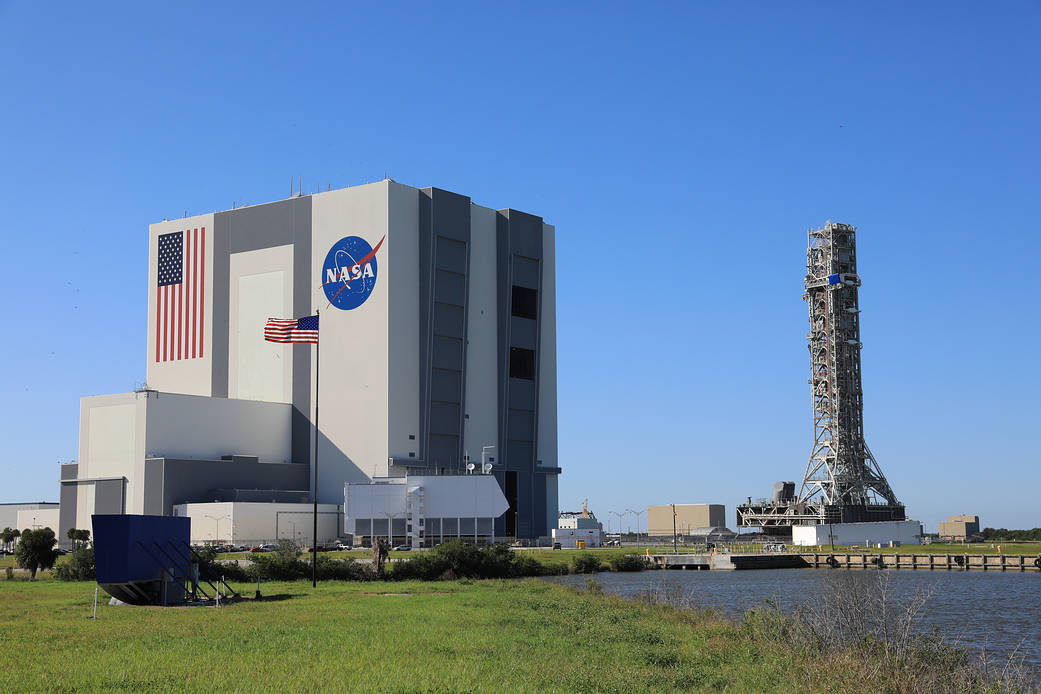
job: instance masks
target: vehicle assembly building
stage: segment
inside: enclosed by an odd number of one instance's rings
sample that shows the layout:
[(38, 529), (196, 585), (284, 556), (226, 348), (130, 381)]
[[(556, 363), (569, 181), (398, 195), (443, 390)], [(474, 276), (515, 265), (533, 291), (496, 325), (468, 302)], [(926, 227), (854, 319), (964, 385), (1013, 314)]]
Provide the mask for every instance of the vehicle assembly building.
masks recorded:
[(804, 299), (808, 303), (810, 330), (808, 336), (811, 367), (810, 379), (814, 428), (814, 440), (802, 482), (796, 495), (795, 482), (777, 482), (771, 499), (751, 500), (737, 507), (738, 526), (761, 528), (766, 534), (791, 535), (792, 526), (830, 524), (905, 521), (905, 506), (899, 502), (866, 443), (864, 435), (860, 329), (858, 291), (861, 281), (857, 271), (855, 226), (828, 222), (821, 228), (808, 230), (807, 266)]
[[(435, 188), (419, 189), (386, 181), (153, 224), (149, 230), (147, 345), (147, 386), (133, 393), (82, 398), (78, 462), (62, 466), (59, 538), (71, 527), (89, 528), (93, 513), (188, 514), (198, 504), (270, 504), (272, 517), (263, 523), (250, 510), (250, 527), (276, 527), (276, 506), (316, 501), (343, 509), (345, 485), (410, 476), (464, 476), (471, 461), (486, 462), (507, 507), (493, 518), (495, 536), (529, 538), (549, 535), (557, 520), (557, 463), (554, 228), (530, 213), (476, 206), (468, 197)], [(296, 319), (317, 315), (319, 344), (280, 344), (264, 340), (268, 318)], [(217, 536), (252, 535), (259, 531), (240, 531), (211, 521), (205, 533)], [(316, 445), (319, 475), (316, 490), (312, 470)], [(473, 509), (461, 509), (454, 518), (474, 518)]]

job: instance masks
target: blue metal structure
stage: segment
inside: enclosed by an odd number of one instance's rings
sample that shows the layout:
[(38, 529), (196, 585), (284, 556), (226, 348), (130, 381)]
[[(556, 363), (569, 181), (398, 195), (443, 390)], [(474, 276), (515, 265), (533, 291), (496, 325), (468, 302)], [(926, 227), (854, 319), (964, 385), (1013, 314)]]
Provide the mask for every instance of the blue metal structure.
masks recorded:
[(190, 533), (190, 518), (186, 517), (118, 514), (120, 515), (92, 515), (97, 583), (109, 594), (125, 603), (160, 605), (184, 603), (187, 597), (186, 584), (193, 592), (197, 582), (192, 581), (192, 554), (189, 543)]

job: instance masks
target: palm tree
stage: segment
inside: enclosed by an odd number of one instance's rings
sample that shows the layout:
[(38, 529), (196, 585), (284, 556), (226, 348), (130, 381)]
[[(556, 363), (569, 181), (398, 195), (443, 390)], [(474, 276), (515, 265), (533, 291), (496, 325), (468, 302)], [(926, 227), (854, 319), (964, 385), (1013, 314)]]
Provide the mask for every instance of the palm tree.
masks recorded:
[(384, 578), (384, 564), (388, 556), (389, 545), (385, 537), (375, 537), (373, 540), (373, 566), (376, 578), (380, 579)]

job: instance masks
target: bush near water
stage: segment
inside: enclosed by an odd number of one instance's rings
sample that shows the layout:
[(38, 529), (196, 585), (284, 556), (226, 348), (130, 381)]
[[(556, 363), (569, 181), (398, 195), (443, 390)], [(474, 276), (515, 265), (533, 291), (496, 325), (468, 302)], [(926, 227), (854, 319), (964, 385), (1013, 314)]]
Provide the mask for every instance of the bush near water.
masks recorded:
[[(513, 578), (568, 574), (588, 574), (606, 570), (623, 571), (638, 571), (648, 568), (645, 558), (631, 554), (612, 557), (606, 560), (592, 553), (584, 552), (556, 561), (536, 557), (526, 552), (516, 551), (503, 544), (479, 546), (460, 538), (429, 550), (415, 553), (387, 566), (388, 580), (432, 580)], [(291, 540), (281, 540), (273, 552), (249, 556), (249, 564), (241, 565), (235, 561), (221, 561), (213, 547), (200, 547), (195, 550), (201, 562), (201, 578), (211, 581), (220, 578), (229, 581), (247, 582), (256, 580), (277, 581), (310, 580), (312, 576), (311, 562)], [(337, 559), (319, 553), (317, 560), (317, 580), (367, 581), (376, 579), (372, 566), (349, 558)], [(55, 578), (66, 581), (95, 580), (93, 548), (85, 546), (70, 554), (56, 569)], [(552, 553), (555, 560), (559, 553)]]

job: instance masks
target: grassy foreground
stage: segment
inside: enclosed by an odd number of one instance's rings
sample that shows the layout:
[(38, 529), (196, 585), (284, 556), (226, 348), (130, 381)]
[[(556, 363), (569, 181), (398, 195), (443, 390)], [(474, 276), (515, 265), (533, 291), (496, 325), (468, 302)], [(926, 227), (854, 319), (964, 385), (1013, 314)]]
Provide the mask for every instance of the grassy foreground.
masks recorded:
[(908, 683), (852, 652), (807, 659), (784, 644), (703, 611), (671, 609), (533, 581), (327, 583), (313, 591), (307, 582), (264, 584), (266, 600), (220, 608), (156, 608), (100, 605), (97, 621), (89, 619), (93, 592), (92, 583), (61, 583), (46, 579), (36, 582), (0, 581), (0, 625), (4, 646), (0, 661), (0, 691), (64, 692), (95, 691), (171, 692), (254, 691), (502, 692), (773, 691), (828, 692), (913, 691)]

